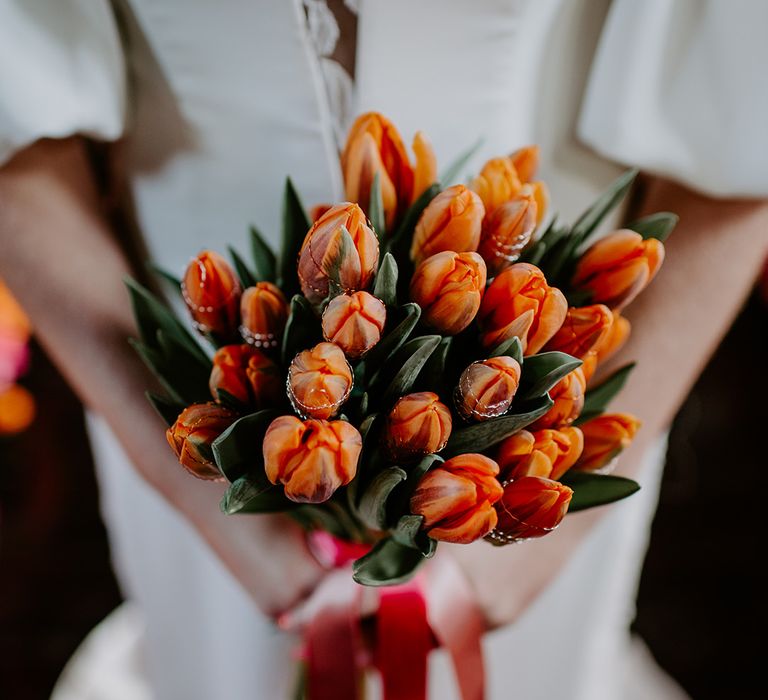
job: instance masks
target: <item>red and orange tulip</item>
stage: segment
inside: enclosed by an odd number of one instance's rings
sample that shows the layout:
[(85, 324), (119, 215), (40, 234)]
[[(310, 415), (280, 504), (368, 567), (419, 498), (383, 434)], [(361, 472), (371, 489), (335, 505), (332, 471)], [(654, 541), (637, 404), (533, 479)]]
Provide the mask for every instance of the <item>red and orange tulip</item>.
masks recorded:
[(213, 356), (213, 367), (209, 382), (209, 386), (214, 399), (221, 400), (221, 390), (257, 410), (267, 408), (278, 402), (283, 392), (283, 383), (277, 365), (268, 357), (257, 349), (248, 344), (222, 346)]
[(257, 348), (274, 348), (279, 344), (289, 315), (289, 305), (281, 290), (274, 284), (267, 282), (258, 282), (255, 286), (247, 288), (242, 295), (240, 307), (241, 313), (241, 321), (240, 332), (244, 339)]
[(440, 451), (444, 448), (451, 434), (452, 422), (450, 411), (447, 406), (440, 401), (437, 394), (430, 392), (418, 392), (403, 396), (395, 404), (388, 416), (385, 431), (385, 441), (389, 452), (393, 459), (407, 461)]
[(318, 419), (327, 419), (337, 414), (342, 404), (347, 400), (353, 386), (353, 377), (351, 368), (339, 346), (333, 343), (323, 342), (296, 355), (290, 365), (288, 372), (288, 395), (294, 407), (301, 415)]
[(287, 498), (300, 503), (320, 503), (328, 500), (339, 487), (348, 484), (355, 476), (362, 445), (362, 438), (356, 428), (346, 421), (301, 420), (293, 416), (280, 416), (270, 424), (263, 441), (263, 455), (267, 477), (274, 484), (283, 483)]
[(495, 275), (515, 263), (530, 240), (538, 220), (537, 214), (538, 206), (531, 187), (525, 185), (513, 199), (498, 206), (488, 218), (484, 226), (478, 250), (486, 262), (490, 274)]
[(462, 417), (468, 420), (473, 419), (479, 421), (485, 420), (504, 414), (510, 407), (520, 382), (521, 368), (519, 363), (513, 358), (506, 356), (500, 356), (472, 363), (461, 374), (455, 395), (455, 405)]
[(562, 326), (555, 334), (546, 345), (545, 350), (550, 351), (560, 351), (581, 359), (600, 345), (609, 334), (613, 321), (613, 314), (607, 306), (599, 304), (589, 306), (569, 308)]
[(379, 342), (386, 320), (386, 308), (383, 302), (367, 292), (362, 291), (335, 296), (331, 301), (322, 315), (322, 331), (325, 339), (338, 345), (349, 358), (359, 358)]
[(457, 456), (430, 470), (420, 481), (411, 498), (410, 507), (413, 513), (425, 517), (423, 526), (430, 538), (453, 543), (468, 544), (488, 534), (496, 525), (498, 517), (493, 505), (502, 497), (503, 490), (496, 477), (499, 470), (498, 465), (491, 459), (480, 454), (467, 453)]
[(212, 251), (203, 251), (189, 263), (182, 281), (182, 294), (197, 328), (203, 333), (208, 333), (221, 338), (229, 338), (237, 333), (241, 290), (241, 286), (233, 269), (223, 257)]
[(584, 435), (584, 447), (581, 457), (573, 468), (585, 471), (594, 471), (609, 468), (614, 459), (625, 449), (630, 445), (640, 425), (639, 420), (628, 414), (618, 413), (614, 414), (604, 414), (588, 421), (581, 425), (581, 429)]
[(498, 522), (491, 536), (504, 542), (541, 537), (555, 529), (566, 515), (573, 493), (570, 488), (554, 480), (535, 476), (525, 476), (507, 483), (504, 487), (503, 494), (495, 507), (498, 514)]
[(581, 429), (572, 427), (566, 427), (559, 430), (545, 429), (532, 432), (523, 430), (513, 435), (502, 442), (498, 450), (497, 461), (500, 467), (500, 481), (505, 481), (527, 476), (537, 476), (557, 480), (576, 463), (583, 450), (584, 440)]
[(565, 376), (550, 390), (549, 394), (554, 403), (550, 410), (531, 425), (529, 429), (536, 430), (547, 428), (560, 428), (570, 425), (581, 413), (585, 402), (586, 380), (582, 367), (578, 367)]

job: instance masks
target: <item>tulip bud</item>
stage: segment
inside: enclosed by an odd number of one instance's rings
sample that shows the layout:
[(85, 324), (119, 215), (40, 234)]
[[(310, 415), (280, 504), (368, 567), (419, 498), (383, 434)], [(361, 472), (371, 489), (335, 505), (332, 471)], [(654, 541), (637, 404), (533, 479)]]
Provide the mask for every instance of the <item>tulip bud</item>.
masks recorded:
[(613, 320), (613, 315), (608, 307), (601, 304), (597, 304), (589, 306), (569, 308), (562, 326), (555, 334), (546, 345), (545, 350), (563, 352), (582, 360), (589, 352), (596, 349), (609, 333)]
[(413, 192), (411, 196), (411, 203), (415, 202), (431, 185), (437, 181), (437, 163), (435, 154), (431, 143), (423, 132), (418, 131), (415, 135), (412, 146), (415, 156), (415, 163)]
[(476, 252), (479, 243), (484, 213), (484, 208), (479, 196), (462, 185), (455, 185), (438, 194), (424, 210), (415, 228), (411, 249), (411, 259), (417, 264), (434, 254), (445, 251), (466, 252)]
[(619, 310), (630, 303), (647, 285), (656, 274), (664, 259), (664, 244), (654, 238), (644, 240), (640, 234), (630, 230), (624, 229), (613, 232), (599, 240), (586, 251), (579, 261), (573, 279), (574, 288), (588, 292), (593, 302), (603, 303), (615, 310)]
[(622, 316), (617, 312), (613, 312), (613, 321), (606, 336), (600, 341), (596, 348), (597, 360), (602, 363), (606, 361), (620, 350), (626, 342), (631, 332), (631, 325), (628, 319)]
[(339, 487), (348, 484), (355, 476), (362, 447), (362, 438), (357, 429), (346, 421), (328, 421), (311, 419), (303, 421), (293, 416), (282, 416), (275, 419), (268, 428), (263, 441), (263, 452), (266, 475), (272, 484), (282, 483), (285, 487), (285, 495), (291, 500), (301, 503), (320, 503), (328, 500)]
[(584, 442), (583, 434), (579, 428), (567, 427), (559, 430), (544, 429), (533, 432), (522, 430), (503, 441), (499, 447), (497, 459), (500, 467), (500, 478), (502, 482), (527, 476), (535, 476), (558, 480), (567, 470), (573, 466), (581, 454)]
[(308, 350), (300, 352), (291, 362), (288, 372), (288, 395), (295, 410), (303, 416), (319, 419), (328, 419), (336, 414), (351, 392), (353, 381), (352, 371), (340, 347), (333, 343), (323, 342)]
[(535, 175), (539, 164), (539, 147), (536, 145), (528, 145), (517, 150), (509, 156), (511, 162), (519, 178), (522, 183), (529, 183)]
[(640, 425), (639, 421), (634, 416), (618, 413), (616, 414), (604, 414), (586, 422), (580, 426), (584, 435), (584, 448), (581, 456), (573, 469), (585, 471), (606, 471), (610, 470), (616, 457), (626, 448), (630, 445)]
[(221, 348), (213, 355), (213, 367), (209, 382), (211, 393), (215, 399), (221, 400), (220, 391), (224, 391), (242, 403), (251, 406), (257, 411), (275, 404), (282, 396), (283, 384), (276, 364), (261, 352), (252, 346), (244, 345), (229, 345)]
[(454, 397), (457, 410), (464, 419), (481, 421), (501, 415), (507, 412), (518, 388), (521, 372), (520, 364), (512, 357), (500, 356), (472, 363), (462, 372)]
[(536, 226), (538, 226), (544, 219), (548, 210), (550, 199), (548, 187), (546, 185), (543, 181), (535, 181), (528, 184), (527, 186), (531, 189), (532, 195), (537, 204), (536, 221)]
[(259, 282), (253, 287), (247, 288), (243, 293), (240, 306), (241, 320), (240, 333), (247, 342), (258, 348), (273, 348), (278, 346), (284, 330), (289, 314), (289, 305), (282, 292), (277, 286), (269, 282)]
[(302, 291), (311, 303), (318, 304), (326, 298), (329, 292), (331, 279), (345, 291), (360, 290), (368, 287), (378, 266), (379, 252), (378, 241), (373, 231), (368, 227), (362, 210), (355, 204), (344, 203), (332, 207), (314, 223), (303, 242), (299, 256), (298, 273)]
[(452, 422), (450, 411), (446, 405), (440, 402), (437, 394), (430, 392), (419, 392), (403, 396), (395, 404), (388, 416), (385, 434), (385, 441), (391, 456), (396, 460), (407, 461), (442, 450), (447, 443), (451, 432)]
[(497, 527), (490, 533), (489, 538), (502, 544), (544, 536), (556, 528), (567, 512), (573, 492), (570, 488), (554, 480), (533, 476), (525, 476), (505, 484), (502, 497), (495, 505), (498, 516)]
[(165, 433), (169, 444), (179, 459), (180, 464), (196, 477), (206, 480), (219, 480), (223, 478), (214, 460), (211, 445), (238, 417), (233, 411), (211, 402), (211, 403), (194, 404), (184, 409), (175, 422)]
[(537, 204), (530, 186), (524, 186), (518, 195), (511, 200), (497, 207), (484, 226), (478, 250), (486, 262), (490, 273), (495, 275), (516, 262), (530, 240), (537, 223)]
[(497, 525), (497, 514), (493, 507), (502, 495), (503, 489), (496, 478), (499, 468), (493, 460), (480, 454), (467, 453), (457, 456), (432, 469), (421, 478), (411, 498), (410, 504), (411, 512), (424, 517), (423, 527), (432, 539), (461, 544), (468, 544), (486, 535)]
[(450, 251), (445, 251), (431, 256), (418, 265), (411, 281), (410, 288), (411, 299), (421, 307), (423, 320), (430, 326), (443, 334), (454, 335), (465, 329), (473, 320), (479, 309), (486, 281), (486, 266), (481, 256), (473, 252), (458, 253)]
[(578, 367), (561, 379), (549, 392), (549, 396), (554, 402), (553, 406), (541, 417), (531, 425), (528, 429), (535, 430), (547, 428), (562, 428), (571, 424), (581, 413), (584, 406), (586, 387), (586, 379), (582, 368)]
[(499, 274), (486, 291), (478, 317), (482, 332), (481, 341), (484, 347), (491, 348), (513, 337), (518, 337), (526, 354), (534, 354), (539, 351), (561, 326), (566, 317), (568, 306), (564, 295), (557, 289), (549, 286), (541, 270), (529, 263), (516, 263)]
[(241, 286), (233, 269), (223, 257), (212, 251), (203, 251), (188, 264), (181, 286), (182, 294), (197, 328), (202, 333), (208, 333), (223, 338), (232, 337), (237, 328)]
[(469, 187), (479, 195), (485, 207), (486, 215), (492, 214), (498, 206), (510, 200), (518, 193), (522, 186), (520, 179), (510, 157), (502, 157), (489, 160), (484, 166), (479, 174)]
[[(414, 185), (414, 175), (405, 146), (399, 133), (392, 122), (379, 113), (371, 112), (358, 117), (350, 129), (345, 147), (340, 158), (347, 199), (359, 203), (365, 212), (370, 212), (370, 194), (374, 177), (378, 173), (387, 227), (391, 228), (399, 217), (405, 212), (411, 201)], [(427, 142), (419, 141), (422, 160), (427, 150), (431, 150)]]
[(386, 320), (386, 308), (382, 301), (367, 292), (355, 292), (336, 296), (331, 301), (322, 315), (322, 330), (325, 339), (339, 346), (347, 357), (359, 358), (379, 342)]

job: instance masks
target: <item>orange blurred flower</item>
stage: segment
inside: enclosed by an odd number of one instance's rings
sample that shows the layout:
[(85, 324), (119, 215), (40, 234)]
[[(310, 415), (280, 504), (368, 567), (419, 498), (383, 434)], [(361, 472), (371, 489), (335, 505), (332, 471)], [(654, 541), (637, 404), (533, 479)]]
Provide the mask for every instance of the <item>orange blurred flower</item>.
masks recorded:
[(630, 445), (640, 425), (640, 421), (630, 414), (615, 413), (617, 414), (604, 414), (590, 420), (581, 425), (581, 429), (584, 435), (584, 447), (581, 457), (573, 468), (585, 471), (593, 471), (610, 468), (614, 459), (625, 449)]
[(537, 476), (557, 480), (577, 461), (583, 449), (584, 439), (580, 428), (566, 427), (559, 430), (545, 429), (532, 432), (523, 430), (504, 440), (499, 447), (497, 458), (500, 468), (500, 480), (504, 481), (527, 476)]
[(258, 282), (255, 286), (247, 288), (243, 293), (240, 306), (241, 316), (240, 333), (246, 341), (258, 348), (273, 348), (278, 346), (284, 330), (289, 314), (289, 305), (281, 290), (275, 284), (268, 282)]
[(423, 476), (412, 496), (410, 506), (412, 513), (425, 517), (423, 527), (432, 539), (461, 544), (468, 544), (486, 535), (497, 525), (497, 515), (493, 506), (502, 497), (503, 489), (496, 478), (499, 468), (495, 461), (480, 454), (467, 453), (457, 456), (432, 469)]
[(538, 145), (528, 145), (513, 152), (509, 157), (521, 182), (528, 183), (532, 181), (538, 168), (540, 156)]
[(473, 252), (458, 253), (450, 251), (445, 251), (431, 256), (418, 265), (410, 283), (410, 297), (421, 307), (424, 321), (433, 328), (444, 334), (455, 335), (467, 327), (473, 320), (479, 309), (486, 281), (486, 266), (481, 256)]
[(568, 307), (565, 297), (558, 289), (549, 286), (541, 270), (529, 263), (516, 263), (499, 274), (487, 289), (479, 311), (478, 320), (482, 330), (481, 341), (484, 347), (491, 348), (512, 337), (518, 337), (526, 354), (534, 354), (539, 351), (561, 326), (565, 319)]
[(283, 389), (283, 383), (276, 364), (260, 351), (248, 344), (222, 346), (213, 356), (213, 367), (209, 382), (212, 395), (217, 400), (222, 399), (218, 391), (223, 390), (241, 402), (260, 410), (275, 404), (280, 399)]
[(599, 240), (588, 249), (579, 261), (573, 279), (573, 284), (576, 289), (589, 292), (593, 302), (606, 304), (613, 309), (620, 309), (627, 305), (643, 290), (656, 274), (664, 259), (664, 244), (653, 238), (644, 240), (640, 234), (627, 229), (622, 229), (614, 232)]
[(562, 326), (546, 345), (545, 350), (563, 352), (577, 358), (582, 359), (591, 351), (596, 349), (609, 334), (613, 321), (613, 315), (609, 308), (601, 304), (569, 308)]
[(522, 184), (511, 158), (507, 157), (498, 157), (487, 161), (480, 173), (471, 183), (470, 188), (479, 195), (485, 207), (486, 215), (490, 216), (498, 206), (512, 199), (520, 191)]
[(491, 535), (492, 539), (503, 542), (540, 537), (546, 535), (557, 527), (567, 512), (573, 492), (570, 488), (554, 480), (535, 476), (524, 476), (505, 484), (503, 494), (495, 507), (498, 514), (498, 523)]
[(0, 437), (19, 433), (28, 427), (34, 419), (36, 410), (34, 399), (28, 390), (18, 384), (14, 384), (0, 389)]
[(495, 275), (515, 262), (530, 240), (537, 223), (537, 203), (529, 186), (525, 186), (514, 198), (498, 206), (487, 219), (483, 229), (478, 251), (487, 263), (490, 274)]
[(385, 439), (388, 450), (393, 459), (406, 461), (442, 450), (446, 445), (451, 432), (452, 422), (450, 411), (447, 406), (440, 401), (437, 394), (430, 392), (418, 392), (403, 396), (395, 404), (388, 416), (385, 433)]
[(288, 395), (296, 411), (306, 417), (325, 419), (334, 416), (350, 394), (353, 383), (352, 370), (340, 347), (334, 343), (322, 342), (310, 349), (300, 352), (291, 362), (288, 372)]
[(237, 331), (241, 290), (241, 286), (232, 267), (222, 256), (212, 251), (203, 251), (189, 263), (182, 281), (182, 294), (198, 329), (202, 332), (225, 338), (233, 336)]
[(303, 421), (293, 416), (280, 416), (270, 424), (263, 441), (263, 455), (267, 477), (273, 484), (282, 483), (285, 487), (285, 495), (291, 500), (301, 503), (320, 503), (328, 500), (340, 486), (348, 484), (355, 476), (362, 447), (362, 438), (357, 429), (346, 421), (330, 421), (311, 419)]
[[(304, 240), (299, 254), (298, 275), (303, 293), (311, 303), (317, 304), (327, 297), (332, 279), (336, 281), (344, 291), (361, 290), (368, 287), (378, 266), (379, 252), (378, 241), (374, 233), (366, 223), (365, 215), (357, 204), (343, 203), (332, 207), (313, 224)], [(344, 236), (344, 228), (350, 236)]]
[(484, 208), (478, 195), (462, 185), (455, 185), (438, 194), (424, 210), (415, 228), (410, 253), (411, 259), (417, 264), (433, 254), (444, 251), (465, 252), (476, 252), (479, 243), (484, 213)]
[(455, 396), (455, 404), (458, 411), (466, 420), (473, 419), (479, 421), (486, 420), (503, 414), (509, 409), (519, 385), (521, 370), (519, 363), (513, 358), (505, 355), (471, 363), (461, 374)]
[(529, 188), (537, 205), (536, 216), (536, 225), (538, 226), (543, 220), (549, 208), (550, 197), (548, 188), (543, 181), (535, 181), (527, 184), (525, 187)]
[(554, 404), (549, 411), (532, 424), (528, 429), (535, 430), (546, 428), (560, 428), (570, 425), (580, 414), (584, 406), (586, 387), (586, 379), (582, 367), (578, 367), (566, 375), (548, 393)]
[(223, 478), (214, 461), (211, 445), (237, 418), (237, 414), (221, 405), (211, 402), (210, 403), (194, 404), (184, 409), (175, 422), (165, 433), (169, 444), (179, 459), (180, 464), (196, 477), (206, 480), (219, 480)]
[(413, 145), (416, 158), (416, 169), (412, 166), (402, 138), (392, 122), (379, 113), (371, 112), (359, 116), (352, 125), (341, 158), (347, 199), (359, 203), (365, 212), (370, 212), (370, 194), (375, 174), (379, 174), (386, 224), (390, 230), (412, 202), (429, 186), (436, 180), (436, 162), (432, 147), (425, 135), (420, 132), (416, 134)]
[(348, 357), (359, 358), (379, 342), (386, 320), (386, 308), (382, 301), (367, 292), (362, 291), (337, 296), (331, 300), (322, 316), (322, 330), (325, 339), (338, 345)]

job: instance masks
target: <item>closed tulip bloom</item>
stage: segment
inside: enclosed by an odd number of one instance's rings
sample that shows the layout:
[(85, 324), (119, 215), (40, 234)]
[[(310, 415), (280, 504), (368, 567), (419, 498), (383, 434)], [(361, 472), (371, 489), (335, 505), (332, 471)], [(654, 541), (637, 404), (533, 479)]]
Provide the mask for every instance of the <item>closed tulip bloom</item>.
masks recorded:
[(298, 353), (289, 366), (288, 375), (288, 391), (289, 397), (296, 411), (306, 417), (325, 419), (334, 416), (350, 394), (354, 382), (351, 368), (339, 346), (328, 342), (323, 342), (310, 349)]
[(529, 242), (536, 226), (538, 206), (530, 187), (524, 186), (520, 193), (511, 200), (497, 207), (484, 226), (478, 251), (486, 262), (490, 275), (495, 275), (516, 262)]
[(479, 309), (486, 281), (486, 266), (481, 256), (473, 252), (458, 253), (451, 251), (445, 251), (431, 256), (418, 265), (411, 281), (410, 290), (411, 299), (421, 307), (423, 320), (431, 327), (444, 334), (454, 335), (465, 329), (475, 317)]
[(529, 429), (536, 430), (547, 428), (560, 428), (570, 425), (581, 413), (585, 403), (586, 379), (582, 367), (578, 367), (561, 379), (549, 392), (550, 398), (555, 402), (547, 413), (532, 424)]
[(476, 251), (479, 243), (484, 213), (484, 207), (478, 195), (462, 185), (455, 185), (438, 194), (424, 210), (415, 228), (410, 253), (411, 259), (417, 264), (433, 254), (445, 251), (465, 252)]
[(528, 145), (517, 150), (509, 156), (512, 163), (519, 178), (522, 183), (528, 183), (532, 181), (536, 174), (538, 168), (540, 156), (538, 145)]
[(467, 420), (483, 421), (506, 413), (510, 407), (519, 385), (521, 370), (519, 363), (513, 358), (505, 355), (471, 363), (461, 374), (455, 394), (455, 404), (459, 413)]
[(383, 302), (369, 293), (362, 291), (337, 296), (329, 303), (322, 317), (322, 330), (325, 339), (338, 345), (349, 358), (359, 358), (379, 342), (386, 320), (386, 308)]
[(613, 322), (613, 314), (607, 306), (599, 304), (589, 306), (569, 308), (562, 326), (546, 345), (545, 350), (550, 351), (560, 351), (581, 359), (600, 345), (609, 333)]
[(255, 286), (247, 288), (242, 295), (240, 306), (241, 321), (240, 332), (244, 339), (257, 348), (263, 348), (267, 349), (277, 347), (282, 336), (289, 314), (289, 305), (281, 290), (271, 282), (258, 282)]
[(390, 455), (397, 460), (408, 461), (429, 454), (438, 452), (444, 448), (450, 436), (452, 425), (450, 410), (439, 399), (437, 394), (430, 392), (418, 392), (403, 396), (396, 403), (388, 415), (385, 432), (385, 441)]
[(276, 364), (262, 352), (248, 344), (222, 346), (213, 356), (213, 367), (209, 382), (209, 387), (214, 398), (218, 400), (222, 399), (220, 391), (224, 391), (241, 402), (259, 410), (266, 408), (278, 402), (283, 394), (283, 382)]
[(533, 432), (522, 430), (503, 441), (499, 447), (497, 458), (500, 468), (500, 478), (502, 482), (527, 476), (537, 476), (557, 480), (569, 469), (573, 466), (581, 454), (584, 442), (583, 435), (579, 428), (567, 427), (559, 430), (546, 429)]
[(311, 303), (318, 304), (327, 297), (332, 279), (345, 291), (366, 289), (370, 285), (378, 265), (379, 255), (378, 239), (367, 223), (362, 210), (357, 204), (343, 203), (332, 207), (313, 224), (304, 240), (299, 254), (298, 275), (303, 293)]
[(362, 447), (362, 438), (357, 429), (346, 421), (330, 421), (311, 419), (303, 421), (293, 416), (280, 416), (270, 424), (263, 441), (263, 452), (266, 475), (272, 484), (283, 483), (287, 498), (300, 503), (321, 503), (328, 500), (338, 488), (349, 483), (355, 476)]
[(423, 132), (419, 131), (415, 134), (412, 146), (415, 156), (414, 181), (413, 190), (411, 197), (411, 203), (415, 202), (431, 185), (437, 181), (437, 160), (431, 142)]
[(169, 444), (177, 456), (181, 465), (196, 477), (206, 480), (219, 480), (223, 478), (214, 460), (211, 445), (238, 417), (234, 412), (215, 403), (194, 404), (184, 409), (175, 422), (165, 433)]
[(241, 291), (241, 286), (233, 269), (223, 257), (212, 251), (203, 251), (189, 263), (183, 278), (181, 287), (184, 300), (198, 329), (203, 333), (208, 333), (221, 338), (228, 338), (234, 335), (237, 329)]
[(629, 414), (615, 413), (617, 414), (604, 414), (588, 421), (580, 426), (584, 435), (584, 447), (581, 457), (573, 468), (585, 471), (593, 471), (610, 469), (615, 458), (630, 445), (640, 425), (640, 421)]
[(605, 304), (614, 309), (620, 309), (627, 305), (643, 290), (656, 274), (664, 259), (664, 244), (653, 238), (644, 240), (640, 234), (623, 228), (599, 240), (588, 249), (579, 261), (573, 279), (573, 284), (576, 289), (590, 292), (592, 301)]
[(503, 543), (540, 537), (552, 532), (560, 523), (566, 514), (574, 491), (555, 480), (534, 476), (525, 476), (505, 484), (502, 497), (495, 505), (498, 515), (498, 523), (490, 538)]
[(500, 273), (487, 289), (477, 317), (481, 328), (481, 341), (484, 347), (491, 348), (513, 337), (518, 337), (526, 354), (535, 354), (545, 345), (561, 326), (567, 314), (568, 304), (560, 290), (549, 286), (541, 270), (533, 265), (526, 263), (516, 263)]
[(485, 207), (486, 215), (492, 214), (498, 206), (512, 199), (522, 187), (522, 183), (510, 157), (498, 157), (490, 160), (485, 164), (477, 177), (472, 181), (470, 188), (479, 195)]
[(528, 184), (527, 186), (530, 190), (537, 205), (536, 222), (537, 227), (543, 220), (549, 208), (550, 197), (548, 188), (543, 181), (535, 181)]
[(597, 359), (601, 363), (606, 361), (620, 350), (625, 344), (629, 337), (631, 330), (631, 325), (628, 319), (622, 316), (617, 312), (613, 312), (613, 322), (610, 327), (609, 331), (596, 347)]
[(412, 513), (425, 517), (423, 527), (432, 539), (461, 544), (468, 544), (488, 534), (496, 525), (498, 517), (493, 506), (502, 496), (503, 490), (496, 477), (499, 468), (495, 461), (480, 454), (467, 453), (457, 456), (430, 470), (420, 481), (411, 498), (410, 505)]

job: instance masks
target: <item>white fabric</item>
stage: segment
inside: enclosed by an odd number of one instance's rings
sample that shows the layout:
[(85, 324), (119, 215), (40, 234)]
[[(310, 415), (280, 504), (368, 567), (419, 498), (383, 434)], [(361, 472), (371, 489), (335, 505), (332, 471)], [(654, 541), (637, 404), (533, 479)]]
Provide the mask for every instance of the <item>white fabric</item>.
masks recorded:
[[(229, 242), (245, 250), (247, 224), (256, 223), (274, 243), (277, 239), (282, 178), (290, 173), (308, 203), (331, 201), (342, 194), (328, 98), (300, 0), (132, 0), (123, 21), (130, 36), (128, 58), (136, 89), (130, 103), (131, 129), (126, 145), (129, 175), (139, 221), (154, 260), (177, 272), (203, 245), (221, 249)], [(430, 134), (443, 165), (482, 135), (486, 143), (468, 170), (476, 169), (482, 159), (532, 141), (543, 145), (542, 176), (549, 182), (558, 212), (570, 219), (621, 170), (574, 140), (575, 124), (608, 3), (603, 0), (477, 0), (471, 4), (433, 0), (362, 1), (359, 5), (357, 110), (380, 109), (393, 118), (408, 138), (419, 128)], [(127, 595), (141, 608), (146, 622), (145, 657), (151, 685), (160, 700), (286, 698), (293, 684), (292, 637), (277, 632), (186, 523), (138, 477), (105, 424), (89, 419), (116, 568)], [(516, 625), (487, 636), (491, 697), (607, 699), (627, 697), (623, 667), (635, 584), (654, 504), (661, 459), (653, 454), (644, 468), (642, 493), (611, 510), (552, 585)], [(82, 0), (38, 4), (0, 0), (0, 139), (7, 153), (36, 138), (82, 132), (113, 139), (121, 129), (123, 75), (115, 48), (115, 28), (103, 2)], [(668, 141), (667, 112), (659, 105), (656, 119), (639, 130), (611, 92), (600, 97), (606, 66), (648, 41), (648, 50), (671, 50), (632, 29), (643, 25), (638, 18), (618, 43), (619, 21), (630, 3), (618, 3), (592, 80), (584, 120), (586, 138), (614, 158), (670, 172), (663, 162), (642, 160), (656, 140)], [(718, 163), (729, 192), (748, 194), (764, 187), (757, 168), (735, 173), (722, 149), (710, 149), (707, 173)], [(635, 63), (629, 79), (661, 103), (679, 74), (641, 73), (657, 62)], [(763, 126), (745, 109), (729, 138), (742, 150), (764, 151)], [(445, 700), (456, 697), (443, 655), (433, 655), (431, 696)], [(620, 153), (612, 143), (637, 143), (643, 133), (643, 152)], [(593, 112), (618, 123), (591, 129)], [(690, 165), (687, 154), (669, 166), (682, 174)], [(738, 24), (738, 12), (723, 16), (728, 33)], [(708, 136), (712, 144), (723, 138), (717, 122)], [(766, 47), (757, 43), (751, 47), (756, 64)], [(694, 168), (691, 184), (709, 187)], [(744, 82), (740, 91), (750, 96), (759, 86)], [(733, 71), (734, 82), (750, 73)], [(659, 6), (649, 2), (649, 17)]]

